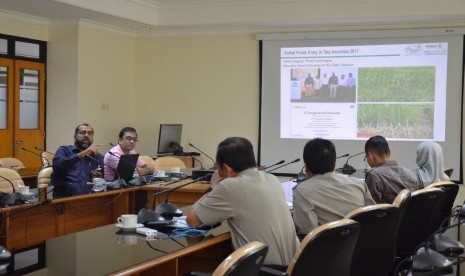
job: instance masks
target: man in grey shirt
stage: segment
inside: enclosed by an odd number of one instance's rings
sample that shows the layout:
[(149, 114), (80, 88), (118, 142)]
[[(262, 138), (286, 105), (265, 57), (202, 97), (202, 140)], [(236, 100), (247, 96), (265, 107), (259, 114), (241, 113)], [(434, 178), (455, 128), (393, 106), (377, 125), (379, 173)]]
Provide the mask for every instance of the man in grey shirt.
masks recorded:
[(414, 191), (418, 189), (417, 179), (414, 173), (409, 169), (399, 166), (396, 160), (390, 160), (390, 151), (388, 143), (384, 137), (377, 135), (379, 136), (374, 136), (367, 140), (365, 147), (366, 160), (373, 169), (366, 174), (365, 180), (373, 198), (378, 203), (392, 203), (399, 192), (404, 189), (409, 189), (410, 191)]
[(336, 153), (334, 145), (331, 141), (319, 138), (311, 139), (305, 146), (303, 155), (306, 173), (309, 179), (299, 184), (295, 187), (293, 192), (294, 198), (294, 221), (299, 235), (304, 236), (318, 226), (323, 224), (341, 219), (350, 212), (357, 208), (375, 204), (363, 180), (351, 177), (347, 175), (337, 173), (334, 171), (336, 162)]
[(219, 176), (224, 178), (219, 182), (212, 181), (212, 191), (197, 201), (188, 214), (186, 219), (189, 225), (196, 227), (203, 225), (211, 225), (226, 220), (230, 228), (233, 245), (235, 249), (253, 241), (258, 241), (268, 245), (269, 250), (264, 263), (270, 265), (288, 265), (297, 250), (299, 243), (291, 215), (286, 202), (284, 192), (278, 179), (273, 175), (258, 170), (253, 151), (252, 145), (246, 138), (232, 137), (225, 140), (218, 145), (216, 160)]

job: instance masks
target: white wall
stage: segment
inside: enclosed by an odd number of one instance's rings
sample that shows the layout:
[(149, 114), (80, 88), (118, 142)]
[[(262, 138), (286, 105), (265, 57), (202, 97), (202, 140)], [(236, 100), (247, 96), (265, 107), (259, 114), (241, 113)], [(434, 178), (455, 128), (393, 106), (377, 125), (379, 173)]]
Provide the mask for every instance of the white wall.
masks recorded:
[[(191, 142), (214, 158), (217, 144), (228, 136), (243, 136), (249, 138), (256, 147), (258, 138), (259, 94), (259, 45), (252, 35), (227, 35), (223, 36), (190, 36), (136, 39), (136, 104), (137, 108), (136, 123), (141, 141), (138, 150), (146, 152), (156, 152), (159, 123), (183, 123), (182, 145), (186, 151), (195, 151), (187, 145)], [(203, 162), (206, 167), (212, 164), (208, 159)]]

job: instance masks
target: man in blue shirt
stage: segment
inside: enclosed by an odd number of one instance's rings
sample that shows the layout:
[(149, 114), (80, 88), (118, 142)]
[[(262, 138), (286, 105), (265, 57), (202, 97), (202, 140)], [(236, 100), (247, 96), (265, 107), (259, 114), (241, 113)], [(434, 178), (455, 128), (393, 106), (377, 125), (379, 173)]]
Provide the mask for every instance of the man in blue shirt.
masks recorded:
[(74, 137), (74, 145), (64, 146), (60, 146), (56, 152), (53, 162), (53, 172), (51, 176), (51, 184), (54, 188), (53, 193), (54, 198), (87, 194), (92, 186), (86, 183), (95, 177), (103, 177), (101, 172), (103, 161), (103, 157), (98, 151), (99, 145), (92, 145), (94, 133), (93, 127), (85, 123), (76, 127)]

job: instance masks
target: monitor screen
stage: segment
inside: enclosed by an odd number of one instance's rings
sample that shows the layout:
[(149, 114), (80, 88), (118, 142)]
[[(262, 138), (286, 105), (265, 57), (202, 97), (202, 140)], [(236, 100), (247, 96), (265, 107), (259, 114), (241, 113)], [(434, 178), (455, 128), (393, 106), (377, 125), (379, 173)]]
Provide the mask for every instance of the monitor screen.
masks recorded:
[[(182, 153), (182, 148), (180, 149), (181, 138), (182, 130), (182, 124), (160, 124), (159, 138), (158, 143), (158, 148), (157, 153), (160, 154), (172, 153), (174, 154), (180, 150)], [(173, 143), (175, 143), (174, 145), (173, 147)]]

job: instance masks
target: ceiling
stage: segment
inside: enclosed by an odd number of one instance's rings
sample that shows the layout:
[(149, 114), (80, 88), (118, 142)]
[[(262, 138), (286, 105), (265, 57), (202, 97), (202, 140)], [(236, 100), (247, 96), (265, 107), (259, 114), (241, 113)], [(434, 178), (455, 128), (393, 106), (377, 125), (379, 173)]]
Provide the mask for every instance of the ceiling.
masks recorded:
[(89, 22), (133, 33), (157, 33), (183, 31), (237, 31), (277, 29), (295, 29), (319, 26), (375, 25), (380, 24), (414, 24), (437, 23), (463, 25), (465, 21), (465, 1), (459, 0), (393, 0), (389, 1), (381, 0), (0, 0), (0, 16), (10, 16), (41, 22), (45, 24), (59, 24), (63, 22)]

